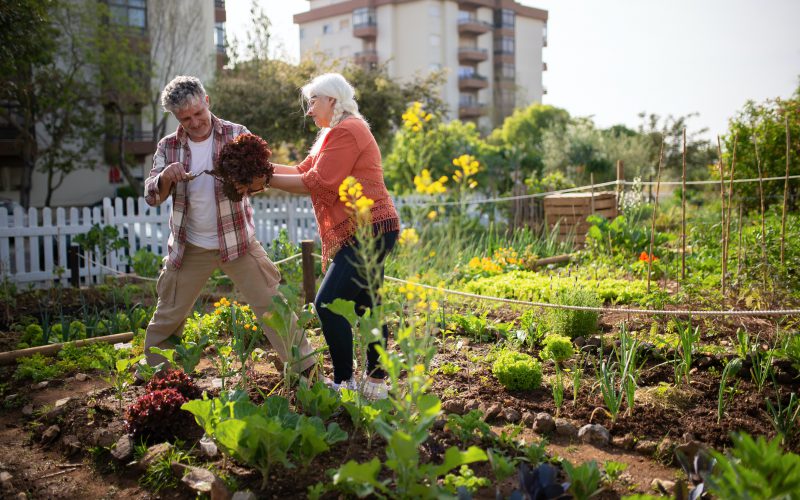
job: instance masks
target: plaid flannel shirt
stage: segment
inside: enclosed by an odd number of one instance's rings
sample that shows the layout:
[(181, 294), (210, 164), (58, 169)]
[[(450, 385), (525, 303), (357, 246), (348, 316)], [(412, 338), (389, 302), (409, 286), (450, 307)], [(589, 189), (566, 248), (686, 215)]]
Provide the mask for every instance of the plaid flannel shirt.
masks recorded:
[[(233, 202), (223, 195), (221, 181), (215, 180), (215, 190), (217, 205), (217, 225), (220, 255), (223, 262), (227, 262), (245, 254), (250, 240), (255, 234), (252, 207), (246, 195), (241, 202)], [(188, 136), (179, 124), (176, 132), (165, 137), (159, 141), (153, 160), (153, 166), (145, 183), (145, 200), (148, 205), (157, 206), (166, 201), (161, 199), (159, 191), (159, 178), (165, 167), (175, 162), (183, 163), (186, 171), (191, 172), (191, 155), (188, 143)], [(170, 231), (167, 260), (177, 268), (180, 268), (187, 239), (187, 214), (191, 206), (191, 202), (188, 196), (188, 182), (177, 182), (172, 189), (173, 204), (169, 222)], [(219, 119), (211, 114), (213, 140), (212, 157), (215, 162), (222, 147), (241, 134), (249, 133), (246, 127)]]

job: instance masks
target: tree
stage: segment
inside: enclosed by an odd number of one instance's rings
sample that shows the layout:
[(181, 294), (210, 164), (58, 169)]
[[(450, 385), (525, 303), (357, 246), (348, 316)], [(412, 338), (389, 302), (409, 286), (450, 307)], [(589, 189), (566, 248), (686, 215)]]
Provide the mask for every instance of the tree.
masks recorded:
[(489, 142), (515, 151), (522, 178), (535, 174), (540, 176), (543, 169), (543, 142), (546, 130), (563, 130), (569, 121), (570, 115), (566, 110), (547, 105), (537, 104), (524, 108), (515, 110), (513, 114), (506, 118), (501, 126), (493, 131), (489, 137)]
[(638, 115), (642, 121), (638, 128), (639, 133), (649, 138), (651, 145), (650, 171), (644, 170), (642, 174), (654, 178), (657, 171), (662, 140), (664, 144), (664, 155), (662, 167), (662, 180), (673, 179), (678, 179), (682, 176), (683, 162), (683, 131), (686, 130), (686, 157), (687, 179), (693, 180), (708, 178), (707, 166), (716, 160), (716, 145), (701, 137), (709, 130), (705, 128), (698, 130), (693, 130), (688, 123), (697, 113), (675, 117), (670, 115), (662, 119), (659, 115), (642, 112)]
[(96, 103), (97, 89), (93, 82), (92, 54), (96, 47), (92, 44), (98, 18), (96, 10), (72, 3), (53, 0), (32, 0), (28, 2), (10, 2), (2, 12), (4, 24), (9, 19), (9, 27), (11, 42), (3, 43), (4, 47), (13, 47), (12, 55), (3, 58), (0, 84), (1, 118), (17, 130), (22, 144), (24, 167), (20, 189), (20, 203), (25, 207), (29, 206), (33, 171), (37, 168), (46, 173), (48, 181), (46, 205), (65, 177), (79, 165), (84, 166), (89, 152), (94, 148), (101, 130), (100, 114)]
[[(736, 165), (734, 174), (736, 178), (759, 178), (759, 164), (764, 177), (783, 177), (786, 172), (786, 130), (787, 120), (790, 138), (789, 159), (790, 176), (800, 173), (800, 85), (789, 99), (772, 99), (759, 103), (748, 101), (743, 108), (729, 123), (729, 129), (723, 143), (723, 157), (724, 163), (730, 172), (733, 156), (734, 143), (736, 139)], [(744, 183), (736, 185), (735, 190), (747, 208), (755, 208), (760, 207), (759, 183)], [(772, 181), (763, 183), (765, 206), (783, 203), (784, 181)], [(793, 209), (797, 209), (800, 198), (800, 183), (789, 181), (788, 204)], [(758, 149), (758, 158), (756, 154), (756, 144)]]
[(188, 70), (193, 49), (200, 46), (207, 35), (201, 27), (201, 10), (194, 7), (193, 0), (172, 0), (168, 1), (150, 2), (148, 6), (148, 30), (150, 42), (150, 58), (153, 78), (149, 90), (148, 104), (150, 111), (152, 138), (156, 140), (166, 135), (166, 125), (169, 114), (161, 107), (161, 93), (165, 86), (177, 75), (185, 74)]

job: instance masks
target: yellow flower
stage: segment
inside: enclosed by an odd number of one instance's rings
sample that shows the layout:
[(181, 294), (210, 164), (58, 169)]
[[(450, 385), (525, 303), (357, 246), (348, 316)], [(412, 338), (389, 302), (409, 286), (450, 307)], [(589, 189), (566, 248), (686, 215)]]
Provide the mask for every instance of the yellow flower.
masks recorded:
[(447, 181), (447, 177), (443, 176), (438, 179), (439, 180), (434, 181), (429, 170), (427, 169), (423, 169), (420, 174), (415, 176), (414, 179), (415, 188), (419, 193), (431, 195), (444, 194), (447, 190), (444, 185)]
[(419, 241), (419, 236), (415, 228), (405, 228), (401, 233), (399, 237), (399, 242), (401, 246), (411, 246), (416, 245)]
[(213, 304), (215, 308), (216, 308), (220, 307), (220, 302), (218, 302), (220, 301), (216, 302)]
[(421, 102), (415, 102), (403, 113), (402, 118), (404, 127), (414, 132), (418, 132), (422, 130), (423, 124), (429, 122), (433, 117), (433, 115), (424, 111), (423, 106)]
[(477, 186), (477, 182), (473, 180), (466, 182), (471, 177), (478, 173), (480, 170), (480, 163), (471, 155), (467, 155), (465, 154), (453, 159), (452, 163), (456, 168), (452, 177), (454, 181), (458, 183), (465, 182), (467, 186), (471, 189), (473, 189)]
[(436, 256), (436, 252), (437, 251), (433, 250), (429, 253), (429, 257), (431, 257), (431, 258)]
[(427, 215), (428, 220), (432, 220), (436, 218), (438, 214), (439, 213), (435, 210), (431, 210)]
[(359, 221), (368, 221), (371, 215), (371, 208), (375, 201), (363, 195), (363, 187), (353, 176), (347, 176), (339, 187), (339, 199), (344, 202), (347, 208), (355, 212), (356, 216)]

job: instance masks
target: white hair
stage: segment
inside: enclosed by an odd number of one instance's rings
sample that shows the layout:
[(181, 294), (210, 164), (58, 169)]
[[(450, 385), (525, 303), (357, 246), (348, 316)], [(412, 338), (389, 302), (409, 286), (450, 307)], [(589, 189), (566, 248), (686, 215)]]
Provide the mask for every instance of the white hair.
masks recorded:
[(334, 127), (347, 117), (352, 116), (364, 120), (363, 116), (358, 112), (358, 105), (355, 99), (355, 91), (351, 84), (339, 73), (326, 73), (316, 77), (301, 89), (302, 96), (308, 101), (313, 97), (323, 96), (332, 98), (336, 100), (333, 110), (333, 114), (329, 128), (323, 128), (318, 135), (311, 149), (312, 154), (318, 153), (330, 128)]
[(161, 94), (161, 104), (166, 111), (174, 113), (204, 100), (207, 95), (202, 83), (198, 78), (191, 76), (177, 76), (167, 84)]

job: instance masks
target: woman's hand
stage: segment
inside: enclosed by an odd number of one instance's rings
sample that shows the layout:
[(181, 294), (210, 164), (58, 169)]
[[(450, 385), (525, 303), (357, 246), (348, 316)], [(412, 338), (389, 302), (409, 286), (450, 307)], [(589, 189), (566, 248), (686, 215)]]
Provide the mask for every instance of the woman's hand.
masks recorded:
[(253, 179), (252, 183), (248, 185), (240, 184), (235, 184), (236, 189), (240, 194), (245, 195), (256, 192), (262, 191), (268, 187), (266, 181), (266, 176), (260, 176)]

